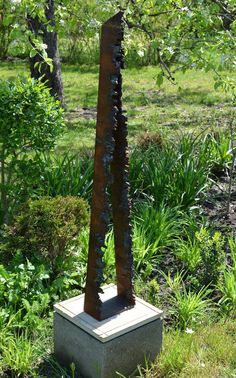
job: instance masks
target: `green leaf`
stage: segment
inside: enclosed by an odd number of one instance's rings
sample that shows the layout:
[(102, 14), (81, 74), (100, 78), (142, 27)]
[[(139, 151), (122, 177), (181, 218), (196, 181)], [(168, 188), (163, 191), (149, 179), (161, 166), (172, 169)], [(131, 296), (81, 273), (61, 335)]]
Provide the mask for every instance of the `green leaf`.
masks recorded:
[(163, 83), (164, 79), (163, 74), (162, 72), (158, 74), (156, 78), (156, 84), (160, 87)]
[(37, 51), (34, 49), (33, 48), (30, 52), (30, 58), (32, 58), (37, 55)]

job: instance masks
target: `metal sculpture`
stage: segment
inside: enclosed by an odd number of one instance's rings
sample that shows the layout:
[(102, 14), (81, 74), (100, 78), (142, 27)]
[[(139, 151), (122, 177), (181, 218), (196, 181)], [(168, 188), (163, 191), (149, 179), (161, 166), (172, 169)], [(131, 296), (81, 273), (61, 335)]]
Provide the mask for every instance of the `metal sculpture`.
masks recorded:
[[(124, 54), (122, 46), (124, 31), (123, 12), (119, 12), (102, 26), (100, 57), (100, 69), (96, 139), (91, 217), (89, 249), (87, 276), (85, 294), (84, 311), (98, 320), (103, 320), (135, 305), (132, 280), (133, 276), (132, 241), (131, 237), (128, 171), (127, 136), (127, 119), (122, 112), (122, 79), (121, 70), (124, 65)], [(105, 245), (105, 238), (110, 222), (110, 209), (109, 200), (111, 198), (114, 232), (117, 286), (117, 296), (103, 303), (99, 295), (102, 291), (101, 286), (103, 282), (103, 270), (104, 266), (103, 257)]]

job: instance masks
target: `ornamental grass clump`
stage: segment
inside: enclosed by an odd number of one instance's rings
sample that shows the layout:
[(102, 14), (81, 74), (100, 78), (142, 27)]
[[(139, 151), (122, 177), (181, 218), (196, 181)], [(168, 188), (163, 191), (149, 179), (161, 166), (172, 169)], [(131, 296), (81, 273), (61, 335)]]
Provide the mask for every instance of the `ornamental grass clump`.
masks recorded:
[(210, 166), (207, 159), (206, 152), (202, 147), (198, 139), (190, 136), (184, 136), (179, 140), (163, 145), (162, 148), (151, 143), (144, 152), (138, 145), (131, 155), (130, 173), (131, 189), (131, 193), (135, 198), (144, 200), (148, 199), (152, 201), (155, 207), (166, 205), (172, 207), (178, 206), (185, 210), (197, 205), (203, 197), (209, 184), (208, 179), (210, 171)]
[(170, 308), (169, 312), (173, 318), (174, 322), (180, 329), (185, 330), (189, 327), (195, 326), (199, 324), (205, 317), (210, 307), (210, 300), (208, 297), (211, 292), (207, 287), (203, 287), (197, 292), (192, 291), (186, 288), (184, 281), (181, 279), (183, 278), (181, 274), (177, 274), (177, 279), (174, 278), (171, 285), (169, 286), (170, 290), (169, 299)]
[(93, 159), (86, 157), (82, 157), (70, 153), (66, 153), (59, 156), (45, 155), (40, 158), (40, 180), (39, 185), (41, 194), (53, 197), (57, 195), (68, 196), (79, 196), (87, 200), (91, 198), (93, 175)]

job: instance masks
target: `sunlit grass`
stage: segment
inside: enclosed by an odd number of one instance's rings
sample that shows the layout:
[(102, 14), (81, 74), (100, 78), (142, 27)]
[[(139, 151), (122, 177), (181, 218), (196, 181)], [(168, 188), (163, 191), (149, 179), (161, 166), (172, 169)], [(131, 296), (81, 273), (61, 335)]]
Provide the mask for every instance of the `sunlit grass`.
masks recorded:
[[(176, 86), (166, 80), (161, 88), (156, 86), (157, 67), (144, 67), (135, 69), (133, 68), (124, 70), (124, 76), (123, 97), (124, 107), (127, 111), (129, 128), (129, 140), (132, 145), (142, 132), (161, 132), (165, 137), (173, 136), (179, 132), (200, 132), (201, 130), (218, 127), (227, 127), (229, 115), (231, 110), (230, 96), (222, 92), (214, 90), (214, 83), (213, 74), (193, 70), (176, 74)], [(62, 64), (63, 78), (67, 108), (67, 129), (63, 138), (59, 143), (59, 149), (78, 151), (93, 148), (94, 144), (96, 119), (84, 119), (80, 112), (82, 108), (96, 108), (98, 87), (98, 66), (70, 66)], [(18, 75), (29, 75), (29, 70), (26, 63), (0, 63), (0, 79), (14, 79)]]
[(199, 328), (198, 330), (186, 330), (191, 333), (176, 331), (168, 331), (164, 334), (163, 349), (160, 356), (152, 368), (148, 368), (144, 371), (140, 372), (137, 376), (144, 378), (162, 378), (167, 377), (190, 378), (196, 378), (235, 377), (236, 373), (236, 356), (235, 329), (236, 323), (232, 321), (228, 321), (225, 323), (210, 324), (209, 326)]

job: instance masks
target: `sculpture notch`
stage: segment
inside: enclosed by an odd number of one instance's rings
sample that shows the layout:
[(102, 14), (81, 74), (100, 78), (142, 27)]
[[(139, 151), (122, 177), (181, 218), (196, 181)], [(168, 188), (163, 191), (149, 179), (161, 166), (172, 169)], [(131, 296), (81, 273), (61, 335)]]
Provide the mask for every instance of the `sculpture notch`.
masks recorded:
[[(133, 267), (129, 193), (128, 174), (127, 127), (127, 120), (122, 111), (122, 79), (121, 70), (124, 65), (124, 53), (122, 47), (122, 43), (124, 32), (123, 13), (120, 12), (105, 23), (102, 28), (100, 54), (100, 65), (99, 88), (97, 112), (96, 140), (94, 166), (93, 190), (91, 212), (90, 236), (87, 275), (85, 294), (84, 311), (98, 320), (103, 320), (135, 305), (135, 300), (133, 290)], [(111, 187), (111, 201), (114, 232), (117, 290), (117, 296), (103, 302), (98, 293), (102, 293), (103, 271), (104, 264), (103, 259), (105, 244), (105, 237), (108, 230), (110, 218), (109, 189)]]

